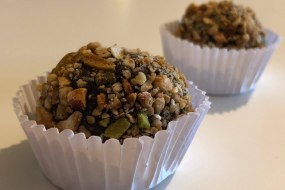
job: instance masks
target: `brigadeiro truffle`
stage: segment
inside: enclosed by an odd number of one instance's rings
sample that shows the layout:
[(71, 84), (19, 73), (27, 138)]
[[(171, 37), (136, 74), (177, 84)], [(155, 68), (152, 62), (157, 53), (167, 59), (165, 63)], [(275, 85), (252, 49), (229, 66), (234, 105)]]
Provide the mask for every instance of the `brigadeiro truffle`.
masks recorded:
[(190, 4), (186, 10), (181, 20), (165, 24), (161, 29), (164, 52), (167, 61), (185, 72), (186, 77), (194, 82), (201, 88), (211, 94), (234, 94), (244, 92), (253, 89), (255, 85), (277, 45), (280, 40), (278, 36), (269, 30), (263, 28), (256, 16), (254, 11), (250, 8), (235, 4), (233, 1), (222, 1), (218, 2), (212, 1), (200, 5)]
[(188, 92), (187, 85), (184, 75), (179, 72), (176, 68), (166, 63), (165, 59), (159, 56), (153, 56), (146, 52), (140, 51), (139, 49), (131, 50), (117, 46), (113, 46), (108, 48), (103, 47), (98, 43), (91, 43), (81, 48), (76, 52), (67, 54), (52, 71), (47, 77), (47, 82), (40, 85), (39, 87), (41, 95), (37, 109), (37, 119), (38, 123), (43, 124), (48, 128), (56, 127), (61, 131), (65, 129), (72, 129), (75, 133), (82, 132), (88, 137), (92, 135), (100, 136), (105, 140), (109, 138), (115, 138), (121, 140), (130, 137), (138, 137), (145, 135), (153, 137), (158, 130), (166, 129), (168, 123), (182, 115), (192, 111), (191, 104), (191, 98)]
[(232, 1), (222, 1), (220, 2), (210, 2), (199, 6), (192, 4), (188, 7), (176, 31), (176, 35), (181, 38), (202, 46), (206, 46), (224, 48), (236, 48), (234, 49), (265, 47), (265, 32), (261, 25), (257, 19), (253, 10), (233, 3)]
[(66, 54), (53, 70), (46, 75), (37, 78), (22, 86), (14, 99), (15, 112), (28, 139), (41, 168), (48, 178), (56, 185), (64, 189), (82, 190), (87, 189), (104, 189), (108, 190), (117, 189), (148, 189), (153, 187), (170, 175), (175, 172), (187, 150), (203, 118), (211, 106), (207, 96), (192, 83), (186, 80), (183, 74), (174, 67), (166, 63), (163, 57), (151, 55), (138, 49), (128, 49), (117, 46), (106, 48), (95, 42), (81, 48), (76, 52)]

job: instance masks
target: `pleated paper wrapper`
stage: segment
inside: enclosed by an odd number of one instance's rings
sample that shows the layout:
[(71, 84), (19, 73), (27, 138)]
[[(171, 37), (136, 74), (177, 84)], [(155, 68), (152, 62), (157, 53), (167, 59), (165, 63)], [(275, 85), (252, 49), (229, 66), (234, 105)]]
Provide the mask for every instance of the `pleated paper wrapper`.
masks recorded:
[(194, 44), (186, 40), (182, 40), (174, 35), (179, 23), (177, 20), (163, 25), (161, 28), (161, 33), (164, 55), (169, 63), (178, 67), (186, 75), (187, 79), (192, 81), (201, 89), (205, 91), (209, 94), (220, 95), (228, 95), (242, 93), (254, 89), (258, 80), (262, 74), (274, 51), (280, 42), (280, 37), (276, 34), (269, 30), (266, 30), (266, 47), (262, 48), (235, 50), (229, 50), (225, 48), (215, 48), (203, 47)]
[(36, 100), (40, 97), (36, 89), (36, 85), (46, 81), (46, 76), (41, 76), (25, 85), (21, 86), (16, 96), (13, 100), (14, 110), (25, 133), (28, 139), (34, 154), (43, 172), (50, 180), (53, 184), (64, 189), (77, 190), (91, 190), (96, 189), (105, 190), (139, 190), (152, 188), (174, 172), (179, 165), (189, 146), (202, 120), (210, 107), (210, 103), (205, 93), (189, 82), (189, 88), (192, 98), (195, 111), (179, 118), (177, 121), (170, 122), (167, 129), (157, 132), (154, 139), (146, 136), (126, 139), (122, 145), (115, 139), (111, 139), (102, 144), (101, 137), (93, 136), (87, 139), (83, 133), (74, 134), (71, 130), (65, 130), (60, 133), (54, 128), (46, 130), (45, 126), (39, 125), (33, 120), (35, 116)]

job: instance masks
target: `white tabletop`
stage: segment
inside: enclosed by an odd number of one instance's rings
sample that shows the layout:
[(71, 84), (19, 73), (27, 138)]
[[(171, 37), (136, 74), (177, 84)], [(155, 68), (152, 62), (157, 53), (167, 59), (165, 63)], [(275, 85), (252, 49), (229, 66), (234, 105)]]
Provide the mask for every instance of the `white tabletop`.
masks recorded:
[[(162, 23), (180, 18), (189, 2), (188, 0), (173, 1), (159, 0), (140, 0), (46, 1), (27, 0), (23, 1), (9, 0), (0, 0), (0, 7), (0, 114), (0, 189), (5, 189), (53, 190), (57, 188), (50, 183), (41, 172), (24, 134), (13, 112), (11, 100), (20, 85), (50, 69), (67, 53), (75, 50), (91, 41), (99, 41), (104, 45), (109, 46), (115, 44), (131, 48), (140, 48), (155, 54), (162, 54), (161, 42), (159, 32), (159, 27)], [(176, 173), (154, 189), (159, 190), (165, 189), (172, 190), (207, 190), (211, 189), (228, 190), (266, 190), (270, 189), (279, 190), (285, 189), (285, 84), (285, 64), (285, 44), (283, 43), (275, 53), (259, 82), (255, 91), (241, 95), (226, 97), (211, 97), (212, 109), (204, 120), (195, 137), (193, 142)], [(285, 37), (284, 19), (285, 15), (285, 1), (281, 0), (262, 1), (258, 0), (236, 0), (235, 2), (251, 6), (255, 10), (263, 25)]]

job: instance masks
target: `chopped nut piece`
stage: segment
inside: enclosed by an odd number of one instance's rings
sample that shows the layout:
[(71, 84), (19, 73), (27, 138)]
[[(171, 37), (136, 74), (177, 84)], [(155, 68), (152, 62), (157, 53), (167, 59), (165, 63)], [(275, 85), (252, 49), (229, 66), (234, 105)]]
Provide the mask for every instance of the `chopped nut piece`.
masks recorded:
[(116, 58), (119, 59), (123, 58), (124, 54), (123, 53), (123, 48), (120, 47), (115, 45), (116, 46), (112, 46), (111, 49), (110, 47), (112, 55)]
[(108, 126), (110, 122), (110, 118), (106, 118), (102, 120), (99, 122), (99, 125), (103, 127), (107, 127)]
[(169, 98), (171, 97), (165, 94), (163, 96), (166, 104), (168, 104), (169, 103), (171, 98)]
[(96, 107), (92, 112), (93, 117), (94, 116), (98, 116), (101, 115), (102, 111), (102, 109), (98, 107)]
[(153, 97), (159, 92), (159, 89), (157, 88), (153, 88), (150, 92)]
[(162, 124), (162, 128), (165, 129), (167, 126), (167, 120), (165, 119), (163, 119), (161, 120)]
[(151, 126), (156, 128), (160, 130), (162, 129), (162, 122), (158, 119), (154, 119), (151, 125)]
[(129, 121), (125, 118), (121, 118), (119, 119), (113, 123), (109, 125), (107, 129), (106, 129), (104, 134), (106, 137), (119, 139), (128, 129), (131, 125)]
[(74, 89), (71, 87), (64, 87), (60, 89), (59, 90), (59, 95), (60, 103), (64, 105), (68, 105), (67, 98), (68, 93), (72, 91)]
[(88, 55), (84, 56), (83, 57), (83, 63), (86, 65), (96, 69), (105, 70), (110, 70), (114, 71), (115, 69), (115, 64), (111, 62), (109, 62), (105, 59), (93, 54)]
[(145, 129), (144, 129), (142, 134), (146, 136), (151, 136), (152, 134), (151, 129), (149, 128)]
[(76, 89), (68, 93), (67, 97), (67, 101), (69, 105), (73, 108), (78, 109), (84, 109), (86, 106), (86, 99), (87, 89), (85, 88), (79, 88), (77, 89)]
[(145, 129), (150, 128), (150, 125), (147, 115), (143, 113), (140, 113), (137, 115), (138, 119), (137, 117), (138, 121), (138, 127), (141, 128)]
[(175, 113), (177, 116), (179, 113), (179, 104), (178, 103), (174, 103), (176, 102), (172, 99), (170, 102), (170, 111), (171, 113)]
[(187, 100), (181, 98), (179, 102), (180, 109), (184, 109), (185, 108), (187, 104)]
[(60, 88), (66, 87), (70, 86), (71, 82), (65, 77), (58, 77), (59, 85)]
[(81, 132), (85, 134), (86, 138), (88, 138), (92, 135), (90, 131), (86, 129), (84, 125), (80, 125), (78, 131), (79, 132)]
[(97, 49), (96, 47), (95, 54), (96, 54), (101, 57), (104, 58), (110, 57), (111, 55), (111, 54), (108, 50), (107, 48), (103, 47), (98, 47)]
[(137, 93), (132, 93), (128, 95), (127, 97), (128, 103), (131, 105), (129, 106), (133, 106), (135, 103), (137, 97)]
[(105, 107), (107, 102), (106, 97), (106, 95), (102, 93), (101, 92), (98, 96), (97, 94), (97, 102), (98, 108), (102, 110), (103, 108), (104, 110), (104, 106)]
[(56, 119), (61, 120), (65, 120), (68, 116), (68, 114), (66, 110), (66, 106), (65, 106), (61, 104), (59, 104), (56, 111)]
[(131, 128), (131, 135), (134, 137), (139, 134), (139, 128), (136, 126), (135, 126)]
[(57, 80), (57, 75), (52, 73), (48, 75), (47, 78), (47, 82), (50, 83)]
[(76, 83), (78, 87), (86, 87), (87, 84), (89, 84), (85, 81), (81, 79), (79, 79), (79, 81), (78, 79)]
[(95, 117), (91, 116), (86, 116), (87, 123), (90, 124), (94, 124), (95, 122)]
[(52, 81), (51, 84), (53, 86), (58, 86), (59, 82), (58, 84), (58, 81)]
[(48, 110), (50, 110), (52, 106), (51, 99), (51, 97), (49, 96), (45, 99), (44, 103), (44, 107)]
[(75, 68), (68, 68), (67, 71), (72, 72), (76, 71), (73, 69)]
[(144, 64), (151, 64), (152, 61), (153, 63), (153, 58), (148, 57), (144, 57), (143, 60)]
[(139, 84), (137, 85), (143, 85), (146, 81), (147, 80), (146, 76), (143, 72), (139, 72), (137, 76), (133, 79), (130, 81), (135, 85)]
[(83, 49), (79, 51), (81, 52), (80, 53), (85, 56), (90, 55), (92, 55), (92, 51), (89, 49)]
[(151, 73), (151, 75), (149, 77), (149, 81), (153, 82), (154, 81), (156, 77), (156, 73)]
[(143, 93), (144, 92), (151, 90), (153, 88), (152, 83), (151, 81), (149, 81), (145, 82), (141, 87), (140, 89)]
[(156, 87), (162, 89), (160, 90), (168, 91), (172, 89), (173, 87), (173, 86), (170, 80), (167, 76), (163, 75), (160, 75), (156, 76), (156, 77), (154, 81), (154, 85), (155, 89)]
[(124, 65), (131, 68), (132, 69), (136, 68), (135, 67), (135, 61), (131, 58), (127, 58), (123, 60), (123, 65)]
[(147, 108), (152, 106), (153, 102), (153, 99), (150, 93), (148, 92), (141, 92), (143, 93), (139, 93), (138, 96), (138, 100), (141, 104), (142, 106)]
[(36, 110), (37, 116), (36, 114), (38, 124), (44, 124), (47, 129), (55, 127), (55, 123), (54, 123), (52, 115), (47, 111), (46, 111), (44, 107), (40, 106), (41, 107), (37, 107)]
[(118, 82), (112, 85), (112, 87), (114, 92), (120, 92), (122, 89), (122, 84)]
[(135, 121), (134, 117), (130, 114), (126, 114), (126, 116), (131, 123), (135, 123)]
[(103, 113), (101, 117), (102, 119), (109, 118), (111, 116), (109, 114), (105, 113)]
[(123, 84), (122, 82), (124, 90), (127, 94), (133, 93), (133, 89), (131, 85), (128, 80), (124, 79), (123, 80)]
[(160, 120), (161, 120), (161, 116), (157, 114), (154, 114), (154, 118)]
[(159, 98), (157, 98), (155, 99), (153, 104), (154, 110), (155, 113), (158, 114), (164, 109), (165, 105), (165, 101), (163, 97)]
[(116, 118), (119, 114), (119, 113), (117, 109), (112, 109), (111, 111), (115, 116)]
[(112, 101), (108, 104), (106, 108), (109, 109), (118, 109), (122, 106), (121, 101), (117, 98), (119, 97), (116, 97), (112, 100), (114, 101)]
[(82, 64), (80, 63), (74, 63), (74, 67), (75, 69), (83, 67), (82, 66)]
[(146, 116), (150, 116), (154, 115), (154, 108), (152, 107), (148, 107), (148, 109), (147, 107), (145, 111), (144, 112), (148, 115)]
[(151, 134), (153, 134), (153, 135), (157, 133), (158, 131), (159, 130), (155, 127), (151, 127), (150, 131), (151, 129)]
[(67, 120), (61, 121), (58, 123), (57, 122), (57, 126), (60, 130), (61, 131), (65, 129), (70, 129), (74, 131), (76, 131), (81, 121), (82, 115), (83, 114), (78, 111), (75, 112), (71, 115), (69, 116)]
[(131, 72), (128, 70), (122, 70), (122, 73), (125, 78), (128, 79), (131, 77)]
[(101, 44), (97, 42), (91, 42), (93, 43), (89, 43), (87, 46), (88, 50), (89, 48), (93, 53), (97, 50), (95, 49), (101, 46)]

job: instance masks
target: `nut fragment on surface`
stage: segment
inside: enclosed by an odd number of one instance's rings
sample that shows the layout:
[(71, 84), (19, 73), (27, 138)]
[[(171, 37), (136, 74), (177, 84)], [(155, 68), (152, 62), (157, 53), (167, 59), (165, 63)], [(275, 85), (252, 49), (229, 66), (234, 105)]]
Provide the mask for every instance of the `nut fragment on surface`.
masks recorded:
[(99, 109), (103, 109), (106, 105), (107, 101), (106, 100), (106, 95), (102, 93), (101, 93), (97, 95), (97, 104)]
[(123, 49), (121, 47), (114, 45), (116, 46), (112, 46), (111, 48), (111, 52), (114, 57), (118, 59), (124, 58), (123, 57)]
[(86, 65), (96, 69), (109, 70), (115, 70), (115, 64), (111, 62), (109, 62), (105, 59), (95, 55), (90, 54), (92, 55), (84, 56), (83, 59), (83, 63)]
[(77, 128), (79, 125), (81, 121), (82, 115), (83, 114), (78, 111), (75, 112), (71, 115), (69, 116), (67, 120), (60, 121), (57, 125), (57, 128), (61, 129), (59, 130), (61, 131), (65, 129), (69, 129), (75, 131), (77, 130)]
[(173, 84), (171, 82), (169, 78), (166, 77), (168, 76), (162, 75), (158, 75), (154, 80), (154, 87), (157, 88), (155, 87), (162, 89), (160, 90), (165, 90), (167, 91), (172, 89), (173, 88)]
[(134, 79), (131, 80), (134, 85), (138, 84), (139, 85), (143, 85), (146, 81), (147, 79), (144, 73), (143, 72), (139, 72)]
[(141, 92), (143, 93), (139, 93), (138, 96), (138, 100), (141, 104), (142, 106), (147, 108), (152, 106), (153, 102), (153, 99), (150, 93), (148, 92)]
[(70, 86), (71, 83), (70, 80), (69, 80), (65, 77), (58, 77), (59, 84), (60, 88), (66, 87)]
[(133, 88), (131, 84), (130, 84), (128, 80), (125, 79), (124, 78), (122, 83), (124, 91), (128, 94), (133, 93)]
[(121, 137), (127, 130), (130, 126), (131, 125), (129, 121), (125, 118), (122, 118), (118, 120), (113, 123), (107, 128), (105, 132), (105, 136), (111, 138), (117, 138), (117, 139)]
[(66, 87), (59, 89), (59, 95), (60, 103), (64, 105), (68, 105), (67, 94), (68, 96), (69, 92), (70, 92), (74, 89), (71, 87)]
[(52, 118), (52, 115), (47, 111), (46, 111), (44, 107), (37, 107), (37, 120), (39, 124), (44, 124), (47, 128), (51, 128), (55, 127), (55, 124)]
[(155, 99), (153, 104), (154, 104), (153, 108), (154, 106), (154, 111), (157, 115), (158, 114), (164, 109), (165, 105), (165, 101), (163, 97), (159, 97), (161, 98), (157, 98)]
[(78, 109), (84, 109), (86, 106), (86, 99), (87, 89), (85, 88), (77, 88), (79, 89), (72, 90), (72, 91), (68, 93), (67, 97), (67, 101), (69, 105), (73, 108)]
[(103, 142), (111, 138), (117, 138), (122, 144), (125, 138), (137, 137), (144, 135), (154, 137), (158, 131), (166, 129), (169, 122), (176, 119), (180, 116), (192, 111), (191, 102), (184, 76), (174, 67), (166, 63), (165, 59), (159, 56), (153, 56), (147, 52), (136, 49), (132, 50), (116, 46), (107, 48), (98, 43), (91, 43), (80, 48), (77, 52), (66, 54), (58, 64), (47, 77), (47, 81), (39, 86), (40, 97), (38, 101), (37, 114), (37, 122), (44, 125), (48, 128), (56, 127), (61, 131), (68, 128), (76, 133), (84, 133), (87, 138), (93, 135), (100, 136)]

